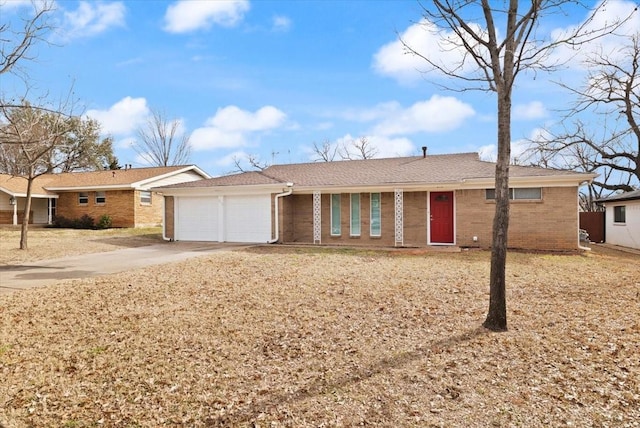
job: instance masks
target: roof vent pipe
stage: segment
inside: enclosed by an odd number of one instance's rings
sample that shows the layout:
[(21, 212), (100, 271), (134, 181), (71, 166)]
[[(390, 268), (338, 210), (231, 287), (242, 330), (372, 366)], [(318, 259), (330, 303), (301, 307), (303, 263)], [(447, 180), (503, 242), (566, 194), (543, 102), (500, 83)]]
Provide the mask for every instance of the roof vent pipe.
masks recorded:
[(426, 158), (427, 148), (427, 146), (422, 146), (423, 158)]

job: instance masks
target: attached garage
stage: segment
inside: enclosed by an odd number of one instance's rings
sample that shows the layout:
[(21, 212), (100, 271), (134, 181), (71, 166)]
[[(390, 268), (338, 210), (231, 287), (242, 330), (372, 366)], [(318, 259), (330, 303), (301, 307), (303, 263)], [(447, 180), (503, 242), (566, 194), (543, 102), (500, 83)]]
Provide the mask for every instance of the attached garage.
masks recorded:
[(186, 241), (207, 241), (252, 243), (265, 242), (271, 240), (271, 227), (272, 223), (270, 194), (261, 194), (257, 195), (186, 196), (176, 197), (174, 210), (175, 220), (175, 240)]

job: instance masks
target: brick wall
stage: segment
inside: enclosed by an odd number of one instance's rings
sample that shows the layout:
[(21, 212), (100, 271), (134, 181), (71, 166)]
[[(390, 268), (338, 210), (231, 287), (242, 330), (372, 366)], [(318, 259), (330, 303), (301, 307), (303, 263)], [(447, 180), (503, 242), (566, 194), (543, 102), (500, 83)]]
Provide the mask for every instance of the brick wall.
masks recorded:
[(162, 222), (163, 196), (156, 192), (152, 192), (151, 204), (143, 204), (140, 200), (140, 191), (135, 190), (135, 197), (134, 205), (135, 209), (135, 223), (136, 227), (149, 227), (160, 226)]
[[(577, 203), (577, 187), (542, 188), (542, 201), (512, 201), (508, 242), (510, 248), (557, 250), (577, 249), (578, 208)], [(323, 194), (321, 198), (322, 244), (389, 246), (395, 245), (395, 201), (393, 192), (381, 193), (382, 237), (370, 237), (370, 193), (361, 193), (361, 236), (350, 237), (350, 194), (341, 194), (341, 236), (330, 236), (330, 194)], [(495, 208), (494, 202), (485, 200), (485, 190), (455, 190), (456, 218), (456, 242), (458, 246), (490, 248), (492, 239), (492, 225)], [(293, 195), (283, 198), (281, 213), (283, 217), (281, 234), (283, 242), (313, 243), (313, 195)], [(404, 246), (427, 246), (427, 192), (403, 192)], [(473, 242), (473, 236), (477, 236), (479, 241)]]
[[(549, 250), (569, 250), (576, 249), (578, 244), (577, 230), (578, 226), (578, 216), (577, 187), (565, 187), (561, 188), (542, 188), (542, 201), (511, 201), (508, 246), (512, 248), (540, 249)], [(456, 240), (458, 246), (476, 246), (487, 248), (491, 246), (492, 236), (492, 224), (495, 211), (495, 202), (485, 200), (485, 190), (462, 190), (456, 191)], [(473, 236), (479, 237), (477, 243), (472, 240)]]
[(95, 197), (97, 192), (88, 192), (89, 198), (87, 204), (81, 205), (78, 201), (78, 192), (63, 192), (59, 194), (57, 205), (57, 214), (66, 218), (72, 219), (79, 218), (86, 214), (92, 217), (97, 224), (102, 215), (106, 214), (112, 217), (112, 227), (135, 227), (135, 212), (134, 205), (136, 202), (136, 196), (134, 190), (115, 190), (105, 192), (106, 200), (104, 204), (96, 204)]
[(175, 215), (174, 217), (175, 209), (175, 198), (172, 196), (165, 196), (164, 206), (165, 208), (165, 222), (164, 227), (165, 235), (168, 239), (175, 240)]

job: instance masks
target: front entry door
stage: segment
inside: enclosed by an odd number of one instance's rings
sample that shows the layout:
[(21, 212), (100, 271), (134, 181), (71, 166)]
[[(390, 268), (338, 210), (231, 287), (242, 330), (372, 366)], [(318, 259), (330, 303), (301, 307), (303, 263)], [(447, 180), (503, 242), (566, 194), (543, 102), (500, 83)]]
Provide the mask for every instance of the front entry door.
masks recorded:
[(453, 204), (453, 192), (430, 192), (430, 221), (429, 225), (430, 235), (430, 244), (454, 244), (454, 227)]

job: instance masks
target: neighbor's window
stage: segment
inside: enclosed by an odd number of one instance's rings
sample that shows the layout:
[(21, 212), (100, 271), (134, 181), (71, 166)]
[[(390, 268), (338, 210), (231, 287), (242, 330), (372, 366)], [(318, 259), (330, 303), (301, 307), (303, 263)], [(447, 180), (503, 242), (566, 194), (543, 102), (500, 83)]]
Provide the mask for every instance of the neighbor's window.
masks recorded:
[(350, 222), (350, 236), (360, 236), (361, 232), (361, 227), (360, 204), (360, 193), (350, 194), (351, 199)]
[(140, 191), (140, 200), (141, 204), (150, 205), (152, 202), (152, 196), (151, 191)]
[(98, 204), (104, 204), (106, 201), (106, 195), (104, 191), (97, 191), (95, 195), (95, 203)]
[(626, 213), (625, 206), (614, 206), (614, 223), (626, 223)]
[(78, 195), (78, 203), (82, 205), (84, 205), (88, 204), (89, 200), (88, 192), (79, 192)]
[(341, 234), (341, 194), (331, 194), (331, 235), (337, 236)]
[[(541, 188), (537, 187), (535, 188), (509, 188), (509, 198), (513, 200), (542, 200), (542, 192)], [(485, 198), (488, 200), (495, 200), (495, 189), (485, 189)]]
[(381, 236), (381, 193), (370, 193), (370, 236)]

